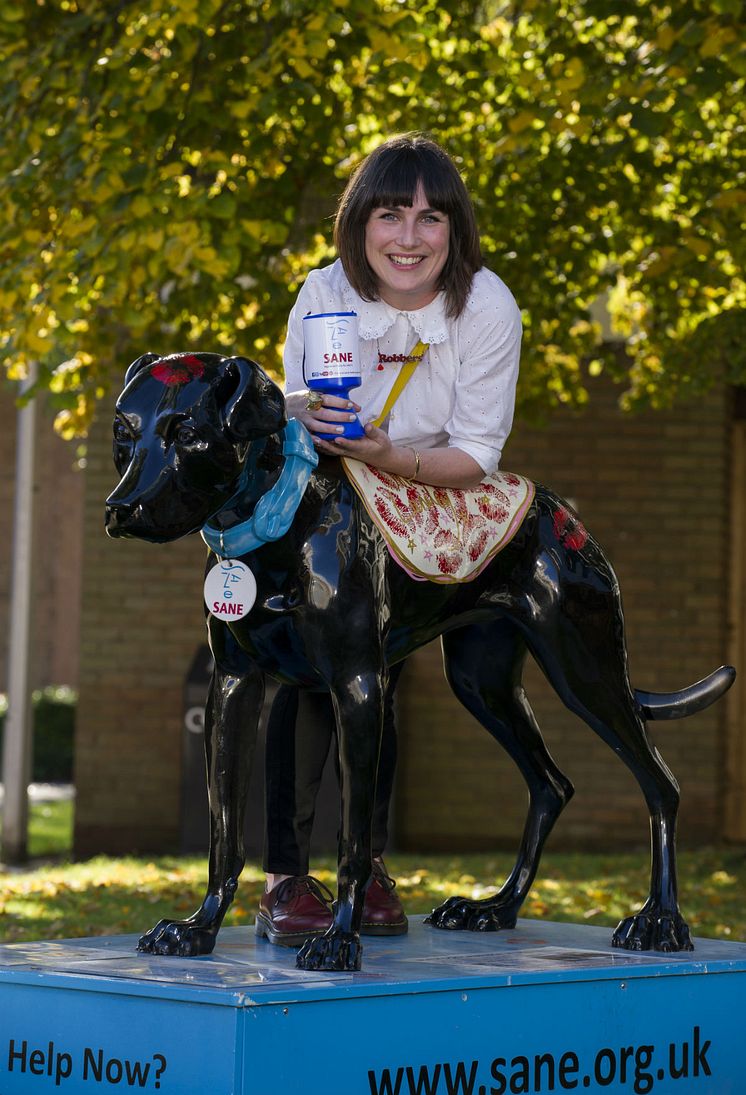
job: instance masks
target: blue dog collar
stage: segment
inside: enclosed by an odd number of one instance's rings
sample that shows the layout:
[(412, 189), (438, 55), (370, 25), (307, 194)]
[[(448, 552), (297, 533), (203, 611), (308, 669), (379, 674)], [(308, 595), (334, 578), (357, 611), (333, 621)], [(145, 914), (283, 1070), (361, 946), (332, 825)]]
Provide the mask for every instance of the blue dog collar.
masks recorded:
[(246, 521), (226, 530), (220, 530), (207, 523), (201, 531), (202, 538), (212, 551), (224, 558), (237, 558), (283, 536), (289, 529), (318, 458), (309, 433), (299, 420), (290, 418), (283, 432), (283, 445), (284, 465), (279, 477), (271, 489), (259, 500), (251, 517)]

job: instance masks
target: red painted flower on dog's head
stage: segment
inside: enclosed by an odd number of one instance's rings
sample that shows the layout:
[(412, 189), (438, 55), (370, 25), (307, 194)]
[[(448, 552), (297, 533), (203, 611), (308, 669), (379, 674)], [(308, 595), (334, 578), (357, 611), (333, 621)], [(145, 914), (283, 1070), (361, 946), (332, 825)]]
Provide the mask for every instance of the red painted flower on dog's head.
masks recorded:
[(194, 354), (174, 354), (159, 360), (151, 369), (151, 376), (162, 383), (170, 386), (185, 383), (202, 376), (205, 368), (204, 363)]

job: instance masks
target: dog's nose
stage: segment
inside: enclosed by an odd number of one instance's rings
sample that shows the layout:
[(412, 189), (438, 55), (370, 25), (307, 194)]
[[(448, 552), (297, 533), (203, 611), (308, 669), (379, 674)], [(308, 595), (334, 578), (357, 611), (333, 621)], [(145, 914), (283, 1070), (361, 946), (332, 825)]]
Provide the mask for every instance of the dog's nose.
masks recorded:
[(132, 510), (132, 505), (108, 501), (105, 503), (105, 530), (109, 536), (116, 536), (121, 535), (125, 528), (128, 520), (131, 516)]

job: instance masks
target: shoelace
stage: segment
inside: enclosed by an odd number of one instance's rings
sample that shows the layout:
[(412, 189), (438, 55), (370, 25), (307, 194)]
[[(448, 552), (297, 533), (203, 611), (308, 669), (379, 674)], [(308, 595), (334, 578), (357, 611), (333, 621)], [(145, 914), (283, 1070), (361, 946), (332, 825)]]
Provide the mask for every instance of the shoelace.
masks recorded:
[(385, 866), (381, 863), (374, 860), (372, 864), (372, 878), (376, 879), (383, 888), (388, 892), (392, 892), (396, 887), (396, 883), (394, 879), (389, 876)]
[(330, 905), (334, 898), (330, 890), (322, 883), (311, 876), (295, 876), (284, 880), (278, 886), (276, 899), (278, 904), (286, 904), (295, 897), (305, 893), (309, 893), (320, 900), (323, 904)]

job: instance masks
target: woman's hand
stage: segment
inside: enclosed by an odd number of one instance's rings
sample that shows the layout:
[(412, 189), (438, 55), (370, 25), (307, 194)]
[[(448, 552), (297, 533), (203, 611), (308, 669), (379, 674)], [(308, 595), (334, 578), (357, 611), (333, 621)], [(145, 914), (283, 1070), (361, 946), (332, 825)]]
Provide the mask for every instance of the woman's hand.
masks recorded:
[(484, 477), (484, 471), (472, 457), (456, 447), (443, 447), (418, 451), (413, 446), (405, 445), (399, 446), (392, 443), (387, 433), (369, 423), (365, 428), (365, 438), (352, 440), (337, 438), (330, 442), (319, 441), (316, 448), (327, 453), (352, 457), (379, 468), (383, 471), (406, 478), (414, 478), (418, 481), (429, 485), (467, 489), (477, 487)]
[(326, 453), (351, 457), (393, 474), (408, 476), (413, 475), (415, 460), (413, 450), (407, 446), (399, 447), (394, 445), (386, 432), (369, 423), (365, 427), (365, 437), (355, 439), (337, 438), (330, 442), (320, 441), (318, 448)]
[[(342, 429), (344, 424), (354, 420), (361, 408), (351, 401), (336, 396), (319, 393), (312, 393), (307, 390), (300, 390), (286, 395), (285, 400), (288, 416), (298, 419), (312, 433), (314, 442), (320, 450), (327, 451), (325, 443), (316, 436), (320, 433), (334, 433)], [(321, 401), (317, 408), (309, 409), (308, 405), (310, 397), (316, 397)]]
[(311, 434), (316, 448), (319, 452), (333, 456), (347, 456), (379, 468), (383, 471), (406, 478), (415, 478), (423, 483), (448, 487), (469, 488), (477, 486), (484, 476), (484, 471), (472, 457), (455, 447), (446, 447), (421, 451), (417, 460), (414, 448), (408, 445), (398, 446), (392, 443), (387, 433), (370, 423), (365, 426), (365, 437), (353, 440), (338, 437), (328, 442), (318, 435), (333, 433), (355, 418), (361, 408), (352, 401), (325, 394), (319, 407), (312, 410), (307, 407), (310, 391), (303, 389), (285, 396), (288, 415), (301, 421)]

